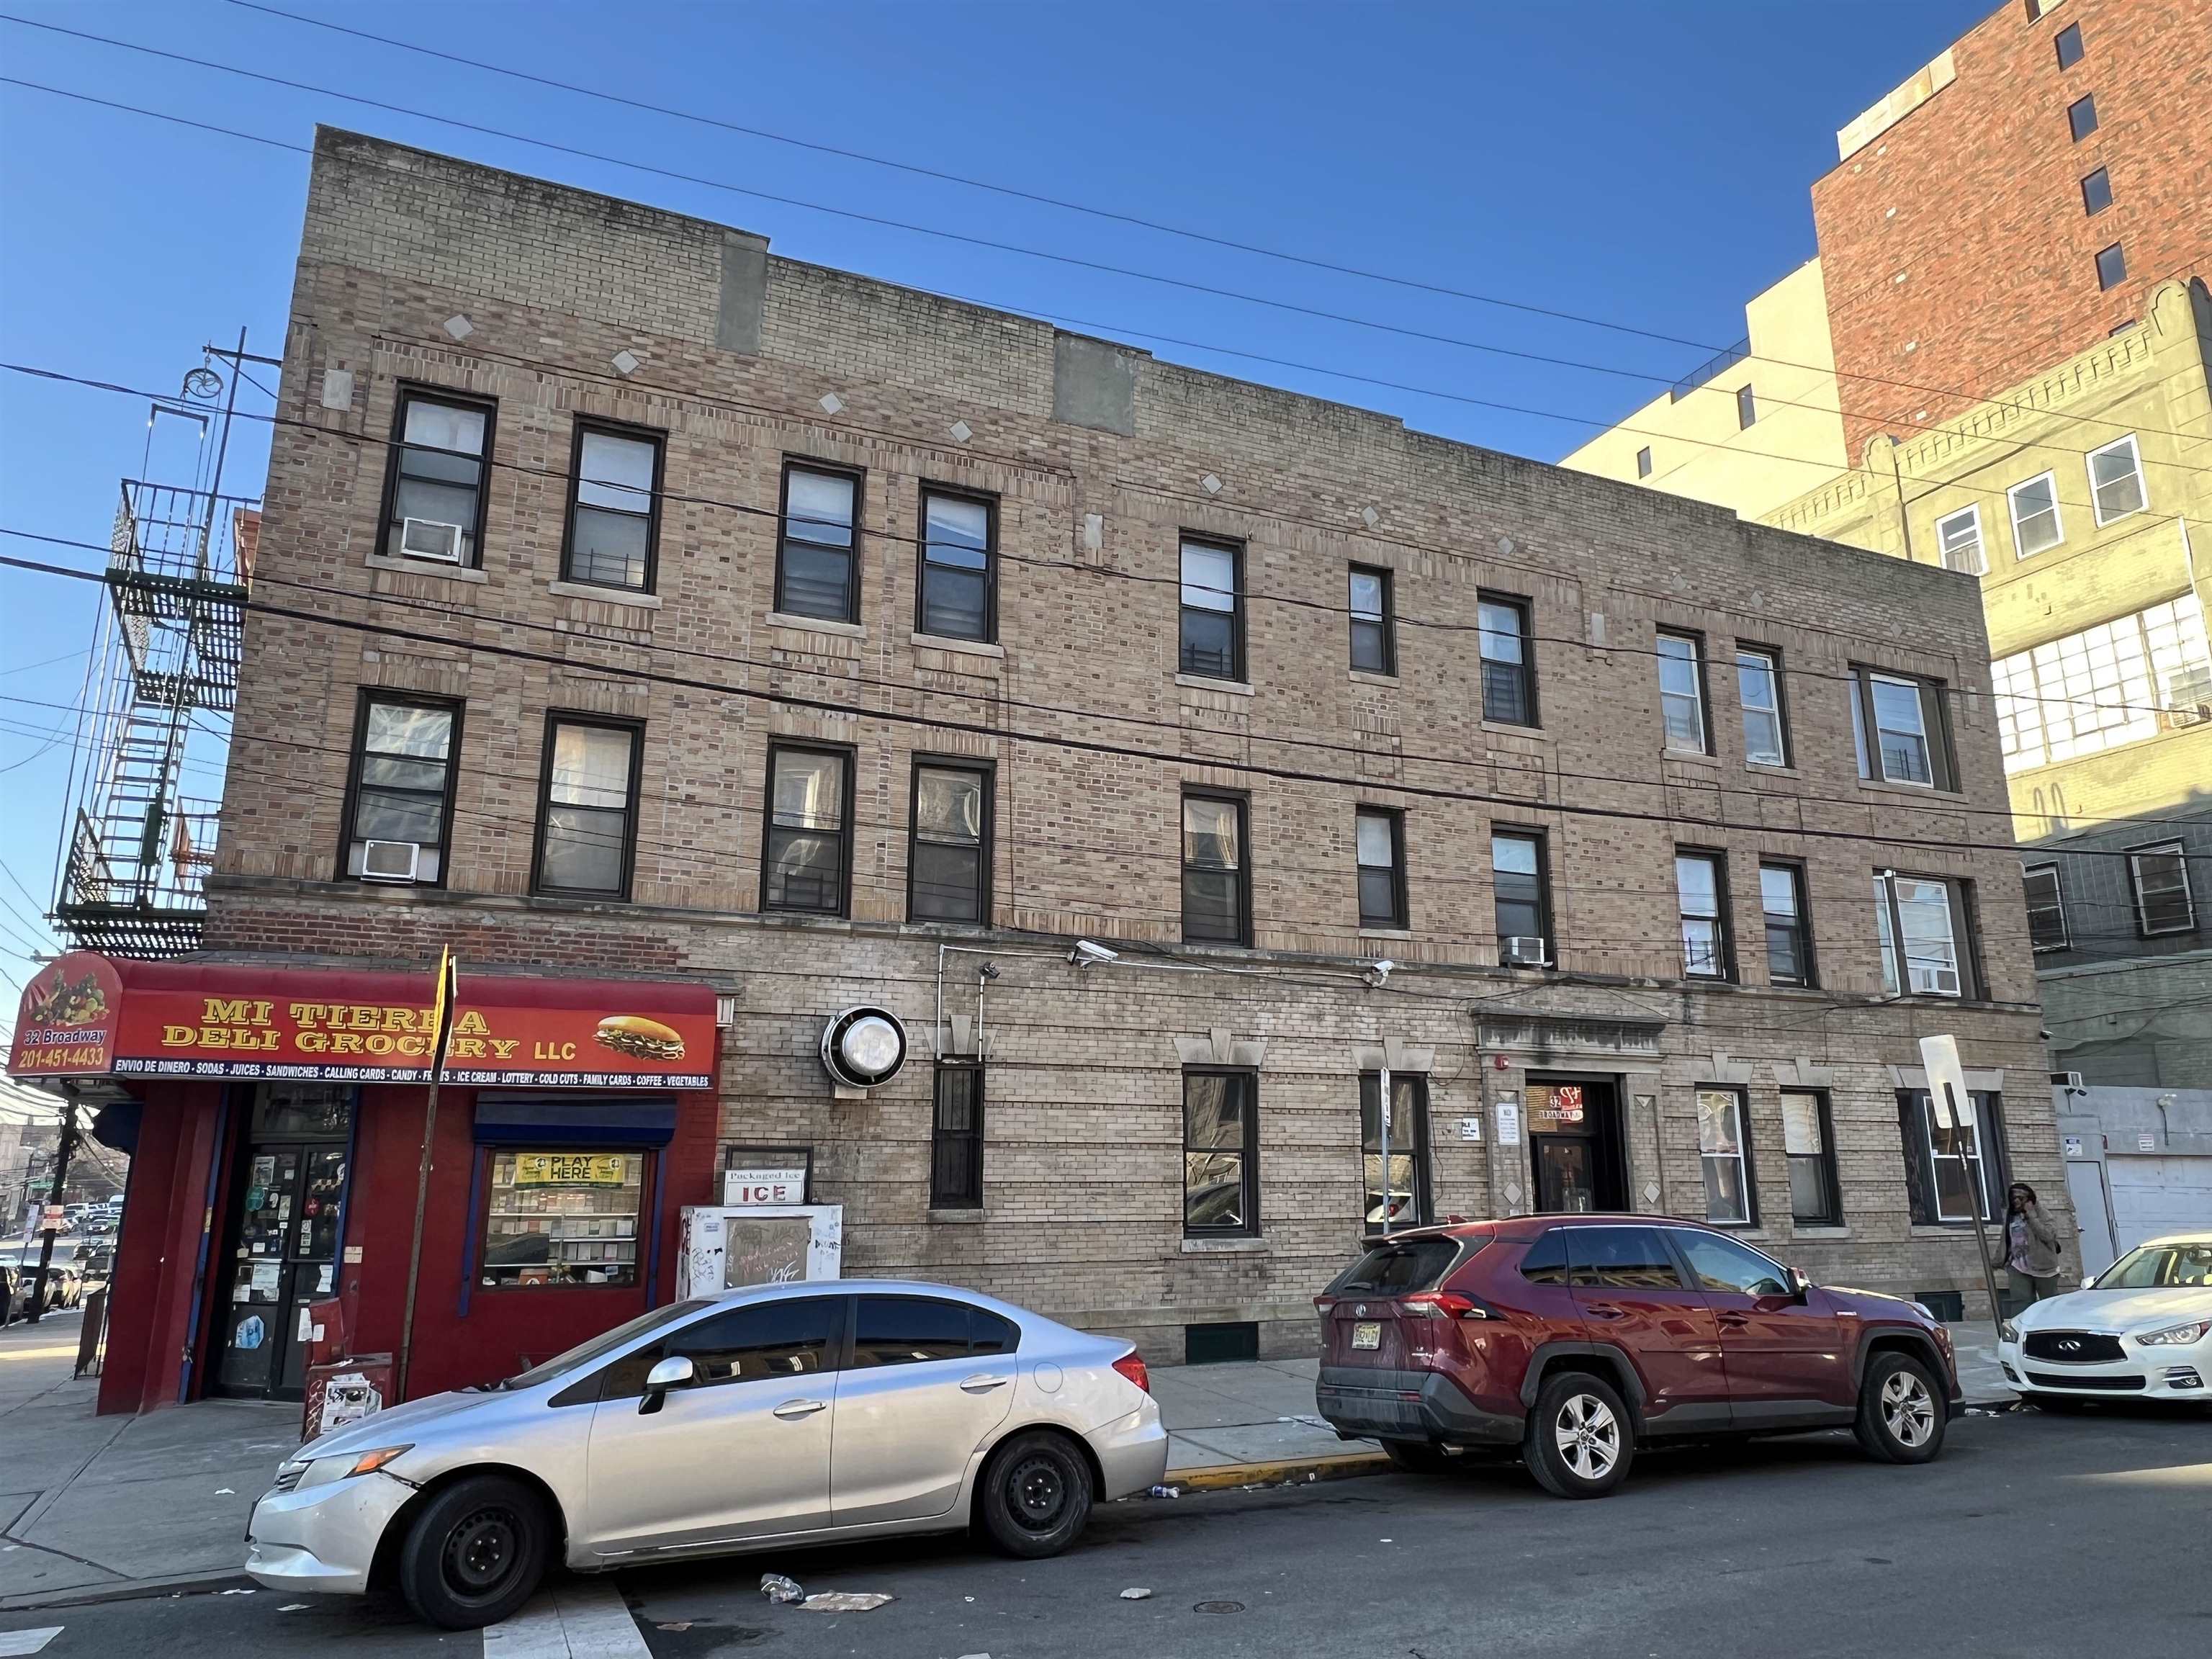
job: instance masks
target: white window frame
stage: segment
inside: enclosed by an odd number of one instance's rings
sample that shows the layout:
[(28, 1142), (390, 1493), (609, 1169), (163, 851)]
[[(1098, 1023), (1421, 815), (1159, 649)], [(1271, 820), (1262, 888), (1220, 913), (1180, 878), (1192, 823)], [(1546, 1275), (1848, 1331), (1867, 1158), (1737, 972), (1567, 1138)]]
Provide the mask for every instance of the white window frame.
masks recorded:
[[(1974, 991), (1964, 939), (1966, 919), (1958, 884), (1947, 878), (1904, 872), (1889, 872), (1875, 875), (1878, 928), (1886, 996), (1926, 996), (1964, 1000)], [(1958, 983), (1957, 990), (1923, 989), (1913, 983), (1914, 960), (1905, 929), (1904, 902), (1898, 897), (1895, 886), (1901, 881), (1936, 887), (1942, 894), (1947, 930), (1948, 958), (1921, 957), (1923, 964), (1948, 968)]]
[[(2144, 938), (2169, 937), (2195, 932), (2197, 926), (2193, 889), (2189, 878), (2188, 856), (2184, 842), (2171, 841), (2128, 849), (2129, 877), (2138, 933)], [(2152, 928), (2148, 921), (2140, 861), (2148, 857), (2172, 857), (2179, 861), (2181, 889), (2187, 919), (2182, 926)]]
[[(2149, 509), (2148, 492), (2136, 434), (2130, 434), (2088, 453), (2085, 459), (2085, 471), (2090, 489), (2094, 521), (2099, 528)], [(2103, 490), (2097, 479), (2096, 464), (2099, 458), (2123, 449), (2127, 451), (2141, 504), (2108, 515), (2104, 508)]]
[[(2064, 908), (2063, 876), (2057, 863), (2022, 866), (2023, 894), (2030, 921), (2029, 933), (2032, 951), (2039, 955), (2071, 950), (2070, 929)], [(2035, 942), (2033, 920), (2039, 908), (2056, 912), (2061, 938), (2058, 942), (2047, 944)], [(2041, 877), (2048, 877), (2051, 885), (2049, 904), (2039, 904), (2029, 884)]]
[[(1740, 709), (1743, 716), (1747, 764), (1786, 768), (1790, 763), (1790, 746), (1783, 707), (1782, 666), (1779, 653), (1769, 647), (1738, 645), (1736, 654)], [(1751, 717), (1753, 714), (1763, 714), (1771, 721), (1775, 747), (1771, 758), (1752, 753)], [(1748, 657), (1762, 665), (1770, 701), (1754, 703), (1746, 690), (1753, 683), (1745, 677), (1744, 664)]]
[[(1659, 680), (1662, 720), (1662, 747), (1670, 753), (1709, 755), (1712, 752), (1709, 713), (1707, 707), (1702, 641), (1693, 635), (1661, 629), (1654, 651), (1659, 664)], [(1696, 715), (1697, 739), (1696, 747), (1686, 747), (1670, 741), (1667, 730), (1666, 710), (1670, 699), (1679, 702), (1686, 698), (1692, 702)], [(1669, 691), (1665, 680), (1668, 666), (1686, 663), (1693, 684), (1691, 692)], [(1686, 658), (1671, 653), (1664, 647), (1670, 641), (1686, 648)]]
[(1943, 1190), (1937, 1168), (1941, 1162), (1955, 1160), (1961, 1164), (1975, 1202), (1980, 1206), (1982, 1220), (1991, 1220), (1989, 1190), (1983, 1167), (1987, 1153), (1986, 1127), (1981, 1105), (1971, 1094), (1960, 1105), (1972, 1142), (1972, 1152), (1945, 1153), (1937, 1152), (1934, 1121), (1935, 1093), (1932, 1089), (1922, 1091), (1924, 1133), (1929, 1162), (1929, 1208), (1939, 1223), (1968, 1223), (1974, 1218), (1969, 1213), (1949, 1213), (1944, 1209)]
[[(2055, 471), (2046, 471), (2008, 488), (2007, 496), (2016, 558), (2021, 560), (2039, 556), (2063, 544), (2064, 538), (2063, 516), (2057, 491)], [(2021, 536), (2021, 518), (2018, 507), (2018, 499), (2021, 492), (2039, 483), (2047, 483), (2050, 488), (2050, 506), (2053, 538), (2048, 544), (2033, 550), (2026, 549)]]
[[(1937, 518), (1935, 526), (1940, 556), (1945, 568), (1959, 573), (1982, 575), (1988, 571), (1986, 548), (1978, 502)], [(1971, 525), (1972, 530), (1972, 565), (1954, 562), (1948, 527), (1962, 520)]]
[[(1906, 787), (1935, 789), (1937, 786), (1937, 734), (1929, 732), (1927, 683), (1911, 677), (1870, 669), (1864, 671), (1868, 751), (1873, 777), (1882, 783)], [(1929, 775), (1925, 780), (1889, 774), (1881, 743), (1884, 732), (1917, 736)], [(1914, 694), (1917, 727), (1910, 732), (1904, 726), (1883, 725), (1881, 706), (1873, 690), (1876, 684), (1909, 690)]]

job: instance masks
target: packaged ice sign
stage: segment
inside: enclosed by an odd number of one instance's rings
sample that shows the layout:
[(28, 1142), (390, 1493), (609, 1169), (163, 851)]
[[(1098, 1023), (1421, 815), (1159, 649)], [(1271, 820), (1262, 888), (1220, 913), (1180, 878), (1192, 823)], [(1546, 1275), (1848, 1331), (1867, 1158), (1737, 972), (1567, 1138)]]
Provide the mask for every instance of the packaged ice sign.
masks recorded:
[(803, 1205), (805, 1201), (808, 1171), (804, 1163), (787, 1166), (728, 1168), (723, 1173), (723, 1203), (727, 1207)]

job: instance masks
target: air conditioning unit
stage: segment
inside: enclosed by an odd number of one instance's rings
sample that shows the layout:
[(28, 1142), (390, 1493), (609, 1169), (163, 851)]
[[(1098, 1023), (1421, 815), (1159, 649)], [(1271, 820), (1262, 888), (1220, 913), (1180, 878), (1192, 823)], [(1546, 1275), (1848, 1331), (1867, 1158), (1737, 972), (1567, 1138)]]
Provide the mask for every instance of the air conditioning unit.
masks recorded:
[(2086, 1092), (2082, 1074), (2077, 1071), (2050, 1072), (2048, 1079), (2052, 1086), (2063, 1089), (2069, 1093), (2078, 1093)]
[(1535, 967), (1549, 967), (1546, 940), (1542, 937), (1527, 936), (1512, 936), (1502, 940), (1501, 958), (1505, 965)]
[(362, 879), (410, 884), (415, 882), (422, 848), (416, 843), (373, 840), (363, 842), (361, 872)]
[(2212, 670), (2198, 665), (2166, 675), (2163, 724), (2169, 729), (2181, 729), (2212, 721)]
[(462, 528), (459, 525), (408, 517), (402, 521), (401, 553), (407, 556), (454, 564), (461, 562)]
[(1916, 993), (1954, 996), (1960, 995), (1961, 990), (1960, 973), (1954, 968), (1929, 967), (1915, 964), (1911, 970), (1911, 990)]

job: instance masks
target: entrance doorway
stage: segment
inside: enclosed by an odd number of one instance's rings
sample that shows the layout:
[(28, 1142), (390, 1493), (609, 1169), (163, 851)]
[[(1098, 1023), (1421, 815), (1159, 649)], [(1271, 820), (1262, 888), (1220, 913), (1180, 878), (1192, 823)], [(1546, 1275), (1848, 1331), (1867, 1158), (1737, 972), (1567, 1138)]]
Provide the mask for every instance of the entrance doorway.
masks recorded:
[(210, 1392), (227, 1396), (298, 1400), (304, 1394), (306, 1349), (298, 1328), (307, 1303), (335, 1293), (356, 1090), (348, 1085), (263, 1085), (253, 1090), (250, 1120), (242, 1133), (225, 1231)]
[(1617, 1085), (1612, 1079), (1557, 1078), (1530, 1080), (1525, 1091), (1524, 1110), (1528, 1133), (1535, 1210), (1540, 1212), (1576, 1213), (1628, 1211), (1625, 1146)]

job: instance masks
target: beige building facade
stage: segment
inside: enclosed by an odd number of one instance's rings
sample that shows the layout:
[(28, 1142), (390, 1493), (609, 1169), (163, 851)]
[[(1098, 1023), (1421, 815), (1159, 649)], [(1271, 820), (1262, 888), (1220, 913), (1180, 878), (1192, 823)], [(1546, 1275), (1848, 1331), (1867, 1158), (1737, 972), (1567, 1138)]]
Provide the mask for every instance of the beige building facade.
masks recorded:
[[(1138, 1339), (1151, 1357), (1310, 1348), (1311, 1302), (1372, 1223), (1609, 1206), (1712, 1218), (1816, 1277), (1980, 1304), (1967, 1204), (2011, 1171), (2063, 1193), (1978, 585), (1686, 501), (1409, 431), (1395, 419), (1174, 366), (1132, 348), (777, 256), (745, 232), (325, 130), (309, 190), (206, 934), (210, 960), (422, 968), (448, 946), (483, 971), (710, 983), (723, 1007), (713, 1133), (719, 1163), (765, 1146), (806, 1154), (816, 1200), (844, 1205), (844, 1271), (950, 1279)], [(877, 1088), (838, 1087), (818, 1057), (824, 1025), (859, 1004), (894, 1012), (910, 1038), (906, 1067)], [(1863, 775), (1853, 732), (1874, 674), (1912, 688), (1925, 781)], [(1975, 1094), (1971, 1124), (1930, 1115), (1915, 1045), (1931, 1030), (1960, 1035)], [(1388, 1170), (1374, 1102), (1384, 1069), (1395, 1081)]]

